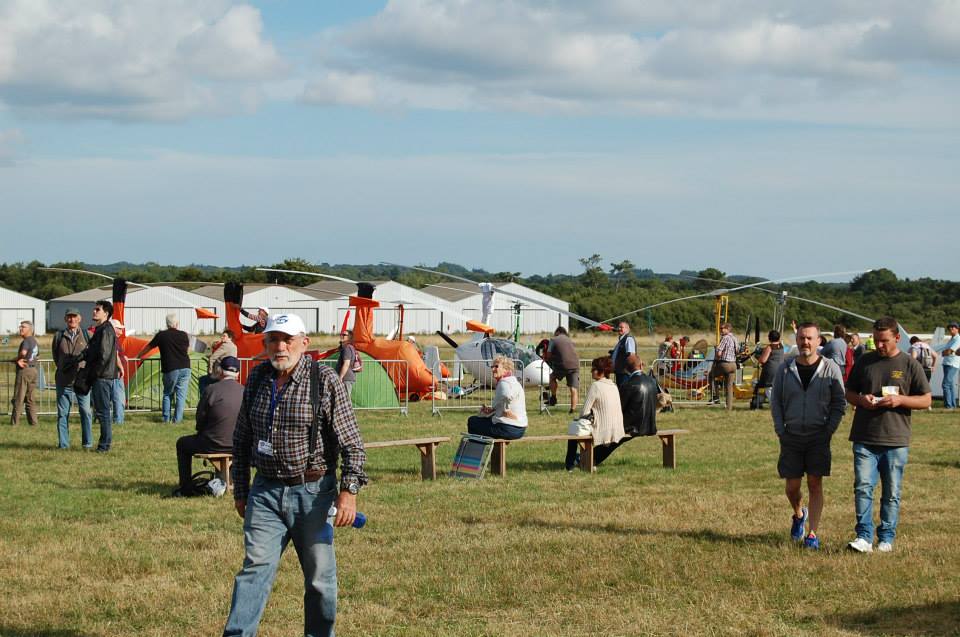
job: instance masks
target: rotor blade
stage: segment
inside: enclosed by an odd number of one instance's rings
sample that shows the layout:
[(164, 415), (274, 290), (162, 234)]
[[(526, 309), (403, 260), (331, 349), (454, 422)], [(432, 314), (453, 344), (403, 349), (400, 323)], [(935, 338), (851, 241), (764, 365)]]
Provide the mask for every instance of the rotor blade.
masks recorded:
[[(763, 285), (797, 280), (810, 279), (818, 277), (824, 278), (825, 277), (867, 273), (872, 269), (829, 273), (814, 274), (761, 281), (732, 288), (726, 289), (720, 289), (705, 293), (666, 301), (648, 306), (605, 320), (604, 324), (643, 311), (671, 303), (709, 296), (717, 296), (726, 294), (744, 289), (752, 288)], [(768, 292), (773, 292), (770, 290), (764, 290)], [(856, 316), (852, 313), (847, 313)]]
[(604, 320), (603, 323), (607, 323), (650, 309), (677, 302), (712, 296), (716, 296), (715, 292), (709, 292), (668, 300), (647, 306)]
[(101, 277), (112, 281), (114, 277), (109, 276), (101, 273), (91, 271), (69, 268), (47, 267), (40, 267), (39, 270), (79, 274), (83, 274)]
[(284, 269), (257, 267), (256, 271), (275, 272), (293, 274), (305, 275), (326, 278), (356, 285), (358, 282), (353, 280), (323, 273), (302, 271), (297, 271)]
[(845, 309), (824, 303), (791, 295), (789, 298), (813, 304), (837, 311), (872, 323), (875, 319), (861, 315)]
[(536, 305), (559, 313), (578, 320), (586, 324), (591, 327), (598, 327), (602, 324), (589, 318), (532, 298), (521, 295), (517, 293), (494, 287), (493, 289), (501, 294), (532, 303)]
[[(113, 281), (115, 278), (98, 272), (84, 270), (67, 268), (41, 267), (40, 270), (70, 273), (78, 273), (101, 277)], [(127, 285), (134, 285), (141, 288), (147, 289), (151, 287), (151, 286), (127, 280)]]
[(386, 262), (381, 262), (381, 265), (385, 265), (404, 268), (433, 274), (450, 278), (477, 285), (480, 283), (457, 275), (428, 269), (416, 266), (410, 266)]
[(762, 285), (769, 284), (800, 280), (807, 280), (817, 278), (823, 278), (846, 275), (867, 273), (872, 271), (872, 269), (861, 270), (826, 273), (814, 274), (766, 280), (748, 284), (724, 290), (717, 290), (724, 294), (740, 290), (751, 288)]

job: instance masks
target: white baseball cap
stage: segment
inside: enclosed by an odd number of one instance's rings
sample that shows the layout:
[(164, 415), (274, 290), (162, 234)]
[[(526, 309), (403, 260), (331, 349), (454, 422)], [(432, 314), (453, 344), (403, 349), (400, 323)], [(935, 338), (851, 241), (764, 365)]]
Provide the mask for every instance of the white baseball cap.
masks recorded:
[(301, 317), (295, 314), (279, 314), (270, 316), (263, 333), (280, 332), (294, 336), (302, 333), (306, 333), (305, 325)]

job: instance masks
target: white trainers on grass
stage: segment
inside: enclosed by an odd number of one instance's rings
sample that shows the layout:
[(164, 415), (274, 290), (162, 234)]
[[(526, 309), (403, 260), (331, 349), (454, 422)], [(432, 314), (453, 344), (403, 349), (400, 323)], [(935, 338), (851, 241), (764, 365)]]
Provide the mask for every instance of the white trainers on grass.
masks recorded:
[(877, 548), (876, 546), (878, 552), (888, 553), (893, 551), (893, 545), (889, 542), (883, 541), (878, 543)]
[(869, 553), (873, 552), (873, 547), (871, 542), (859, 537), (847, 544), (847, 549), (861, 553)]

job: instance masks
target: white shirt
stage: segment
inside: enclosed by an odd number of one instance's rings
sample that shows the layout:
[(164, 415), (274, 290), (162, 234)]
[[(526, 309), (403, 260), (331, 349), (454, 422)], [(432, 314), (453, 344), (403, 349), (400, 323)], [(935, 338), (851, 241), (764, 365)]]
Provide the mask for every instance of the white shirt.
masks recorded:
[(960, 356), (958, 356), (956, 352), (960, 349), (960, 332), (956, 335), (951, 337), (949, 341), (942, 345), (936, 347), (933, 349), (939, 353), (947, 349), (952, 349), (955, 353), (952, 355), (944, 355), (942, 359), (942, 365), (949, 367), (960, 367)]
[[(492, 422), (520, 427), (527, 427), (528, 423), (526, 413), (524, 391), (516, 377), (511, 375), (500, 379), (497, 384), (492, 405), (494, 411)], [(511, 411), (516, 417), (511, 419), (502, 415), (507, 411)]]

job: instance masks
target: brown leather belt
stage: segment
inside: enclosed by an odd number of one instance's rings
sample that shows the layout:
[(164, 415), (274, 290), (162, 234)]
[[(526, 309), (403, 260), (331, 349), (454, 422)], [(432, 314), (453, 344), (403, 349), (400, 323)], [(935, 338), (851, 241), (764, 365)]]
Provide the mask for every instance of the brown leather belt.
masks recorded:
[(303, 475), (289, 478), (278, 478), (278, 480), (288, 486), (297, 486), (309, 482), (314, 482), (325, 476), (328, 472), (320, 470), (308, 470)]

